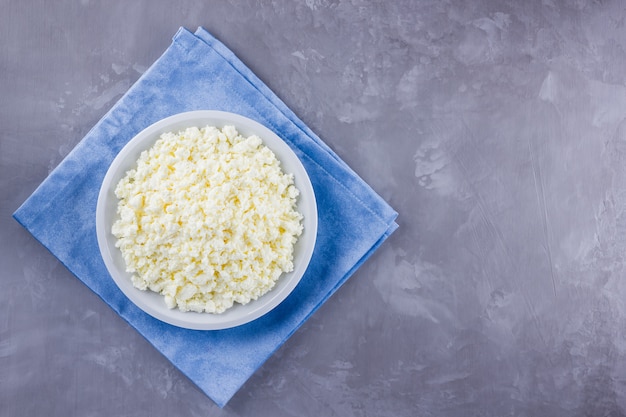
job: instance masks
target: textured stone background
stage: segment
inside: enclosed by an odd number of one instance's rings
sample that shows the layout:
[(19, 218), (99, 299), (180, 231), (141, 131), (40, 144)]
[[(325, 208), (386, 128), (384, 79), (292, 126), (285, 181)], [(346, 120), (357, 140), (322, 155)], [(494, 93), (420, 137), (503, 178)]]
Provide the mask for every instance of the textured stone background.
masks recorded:
[[(626, 3), (619, 1), (408, 1), (178, 1), (0, 1), (0, 395), (0, 416), (99, 416), (621, 416), (626, 414), (626, 212)], [(218, 408), (9, 217), (95, 123), (163, 51), (180, 25), (194, 30), (200, 24), (226, 44), (399, 213), (400, 229), (248, 382), (222, 411)]]

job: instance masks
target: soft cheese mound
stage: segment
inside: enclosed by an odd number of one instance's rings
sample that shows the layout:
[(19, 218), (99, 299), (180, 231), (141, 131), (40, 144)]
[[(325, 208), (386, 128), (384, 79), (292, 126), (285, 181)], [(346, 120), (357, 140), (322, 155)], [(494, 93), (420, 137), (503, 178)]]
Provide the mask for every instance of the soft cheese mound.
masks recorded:
[(302, 215), (297, 211), (296, 202), (299, 192), (294, 184), (293, 175), (283, 173), (275, 154), (255, 135), (245, 138), (231, 125), (220, 129), (209, 126), (202, 128), (192, 127), (178, 133), (164, 133), (151, 149), (142, 152), (136, 164), (116, 186), (115, 193), (118, 199), (118, 218), (112, 226), (112, 233), (117, 239), (116, 245), (121, 251), (134, 286), (142, 290), (149, 289), (163, 295), (167, 306), (185, 311), (220, 313), (237, 303), (246, 304), (271, 290), (283, 272), (292, 272), (294, 246), (302, 231)]

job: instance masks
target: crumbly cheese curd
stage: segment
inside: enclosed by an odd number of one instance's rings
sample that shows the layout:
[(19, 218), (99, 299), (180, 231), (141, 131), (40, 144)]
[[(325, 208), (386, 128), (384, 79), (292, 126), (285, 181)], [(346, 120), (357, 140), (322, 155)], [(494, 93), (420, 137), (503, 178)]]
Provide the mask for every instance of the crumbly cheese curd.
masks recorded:
[(222, 313), (236, 303), (245, 304), (258, 298), (273, 288), (281, 274), (292, 271), (294, 246), (302, 231), (302, 214), (297, 211), (296, 204), (299, 192), (294, 183), (293, 175), (284, 173), (276, 156), (257, 136), (243, 137), (232, 125), (219, 128), (209, 126), (202, 128), (192, 127), (178, 133), (163, 133), (151, 149), (142, 152), (134, 169), (129, 170), (116, 186), (115, 193), (118, 199), (117, 218), (111, 229), (136, 288), (162, 293), (167, 307), (187, 311)]

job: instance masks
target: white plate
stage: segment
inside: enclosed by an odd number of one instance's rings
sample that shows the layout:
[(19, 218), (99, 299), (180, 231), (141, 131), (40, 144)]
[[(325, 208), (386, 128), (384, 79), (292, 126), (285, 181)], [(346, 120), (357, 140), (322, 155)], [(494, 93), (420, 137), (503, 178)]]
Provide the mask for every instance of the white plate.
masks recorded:
[[(111, 276), (122, 292), (139, 308), (156, 318), (170, 324), (185, 328), (201, 330), (212, 330), (229, 328), (249, 322), (260, 317), (270, 311), (285, 299), (297, 285), (307, 268), (314, 248), (317, 232), (317, 209), (314, 192), (308, 175), (297, 156), (286, 143), (273, 132), (257, 122), (236, 114), (217, 111), (203, 110), (178, 114), (159, 121), (137, 134), (120, 152), (113, 161), (106, 174), (99, 193), (96, 212), (96, 226), (98, 243), (102, 257)], [(116, 238), (111, 234), (111, 227), (117, 217), (117, 208), (118, 200), (114, 193), (116, 185), (129, 169), (134, 167), (141, 152), (151, 147), (163, 132), (177, 132), (191, 126), (203, 127), (209, 125), (220, 128), (226, 125), (234, 125), (242, 136), (258, 135), (266, 146), (272, 150), (281, 162), (281, 166), (284, 172), (293, 173), (295, 184), (300, 192), (297, 204), (299, 210), (303, 215), (303, 233), (299, 238), (294, 250), (294, 270), (281, 276), (273, 289), (258, 299), (245, 305), (236, 304), (231, 308), (220, 314), (188, 312), (167, 308), (162, 295), (149, 291), (141, 291), (132, 285), (129, 273), (125, 272), (125, 263), (119, 249), (115, 247)]]

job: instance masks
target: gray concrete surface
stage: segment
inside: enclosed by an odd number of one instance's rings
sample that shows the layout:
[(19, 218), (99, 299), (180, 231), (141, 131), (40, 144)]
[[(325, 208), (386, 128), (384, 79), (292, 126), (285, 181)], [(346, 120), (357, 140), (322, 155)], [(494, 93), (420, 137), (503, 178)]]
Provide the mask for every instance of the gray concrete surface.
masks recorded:
[[(407, 1), (345, 1), (341, 0), (204, 2), (198, 1), (0, 1), (0, 416), (626, 416), (626, 5), (620, 1)], [(228, 46), (399, 213), (400, 229), (248, 382), (221, 411), (9, 217), (95, 123), (162, 52), (180, 25), (194, 30), (200, 24)]]

